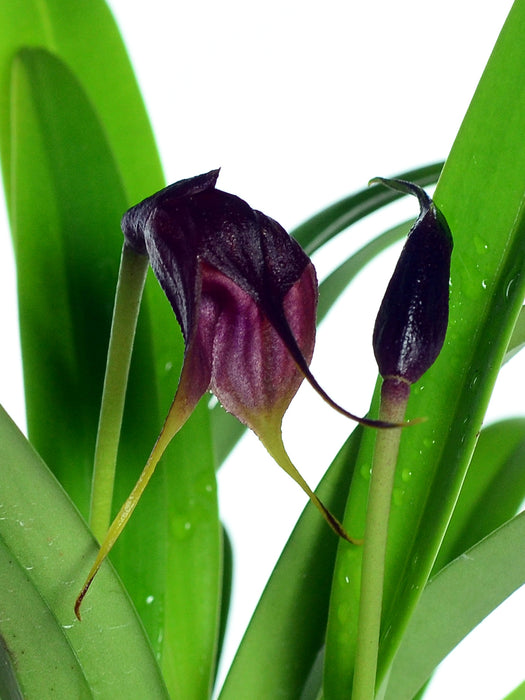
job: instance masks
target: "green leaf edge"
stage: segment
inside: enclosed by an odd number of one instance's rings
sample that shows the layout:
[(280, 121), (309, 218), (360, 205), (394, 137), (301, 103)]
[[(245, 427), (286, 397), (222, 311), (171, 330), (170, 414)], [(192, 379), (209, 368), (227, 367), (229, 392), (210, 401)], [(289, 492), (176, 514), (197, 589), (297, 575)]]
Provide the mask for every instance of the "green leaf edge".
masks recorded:
[[(21, 634), (15, 620), (10, 632), (6, 620), (0, 620), (0, 630), (9, 649), (22, 642), (27, 670), (23, 671), (18, 660), (14, 665), (25, 693), (33, 682), (39, 698), (51, 697), (43, 687), (48, 679), (30, 669), (33, 664), (39, 665), (43, 659), (56, 686), (70, 673), (84, 675), (92, 695), (98, 698), (131, 697), (169, 698), (149, 643), (128, 596), (110, 565), (105, 565), (101, 571), (101, 585), (94, 592), (85, 610), (86, 618), (82, 623), (75, 620), (73, 609), (74, 599), (97, 547), (88, 529), (62, 488), (4, 410), (0, 406), (0, 489), (2, 493), (2, 508), (0, 520), (0, 537), (2, 554), (11, 554), (17, 584), (24, 578), (39, 611), (30, 608), (24, 639), (13, 639), (10, 633)], [(27, 615), (26, 598), (18, 588), (1, 585), (0, 590), (4, 609), (8, 598), (14, 599), (20, 620)], [(52, 640), (57, 635), (62, 641), (63, 649), (57, 658), (46, 658), (52, 649)], [(2, 567), (2, 577), (10, 576), (7, 567)], [(65, 527), (57, 529), (57, 522), (65, 522)], [(72, 670), (70, 665), (73, 659), (77, 666)], [(29, 652), (38, 641), (37, 648)], [(65, 648), (70, 649), (64, 658)]]
[[(434, 198), (456, 235), (452, 274), (451, 317), (447, 339), (441, 357), (412, 391), (408, 417), (431, 415), (437, 418), (416, 428), (411, 441), (402, 441), (391, 519), (385, 595), (383, 634), (378, 671), (379, 697), (384, 690), (390, 666), (413, 608), (426, 583), (469, 463), (488, 401), (525, 293), (524, 257), (523, 184), (520, 174), (525, 151), (509, 141), (508, 119), (496, 135), (505, 141), (495, 143), (494, 123), (486, 115), (500, 114), (503, 101), (516, 120), (522, 117), (523, 92), (509, 87), (511, 78), (521, 83), (523, 45), (519, 37), (525, 6), (521, 0), (516, 0), (442, 174)], [(326, 698), (334, 698), (351, 684), (353, 661), (353, 619), (357, 601), (340, 585), (345, 575), (352, 580), (359, 576), (359, 554), (353, 558), (340, 548), (335, 573), (328, 630), (324, 693)], [(353, 536), (360, 536), (366, 503), (367, 481), (361, 477), (352, 484), (344, 526)], [(374, 439), (364, 436), (360, 458), (363, 465), (370, 463)], [(491, 148), (481, 152), (479, 130), (489, 131)], [(504, 181), (507, 185), (503, 202), (498, 190), (497, 205), (493, 189)], [(424, 454), (425, 470), (416, 472), (414, 468)], [(507, 80), (498, 82), (496, 64)], [(509, 231), (508, 240), (501, 240), (501, 231)], [(474, 156), (477, 169), (468, 169)], [(513, 135), (523, 132), (514, 125)], [(402, 477), (406, 470), (409, 477), (406, 483)], [(348, 643), (340, 643), (346, 633)], [(346, 604), (347, 614), (340, 614)]]
[(521, 513), (503, 525), (441, 570), (427, 585), (409, 622), (390, 674), (386, 700), (410, 700), (425, 682), (443, 658), (476, 626), (493, 610), (518, 588), (525, 583), (525, 559), (515, 554), (521, 551), (525, 535), (525, 513)]
[[(224, 682), (219, 700), (236, 700), (241, 697), (266, 698), (298, 696), (324, 642), (330, 586), (337, 547), (337, 539), (320, 516), (318, 510), (309, 502), (303, 511), (267, 583)], [(337, 516), (341, 513), (352, 474), (352, 466), (362, 435), (362, 429), (359, 425), (346, 441), (321, 480), (316, 492), (331, 512)]]

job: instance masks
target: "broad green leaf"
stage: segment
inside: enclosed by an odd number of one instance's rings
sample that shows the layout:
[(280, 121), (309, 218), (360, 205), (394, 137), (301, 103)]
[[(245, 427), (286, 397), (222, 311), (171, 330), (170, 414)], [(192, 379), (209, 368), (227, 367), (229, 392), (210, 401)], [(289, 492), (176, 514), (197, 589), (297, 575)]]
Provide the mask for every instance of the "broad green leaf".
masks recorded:
[(498, 422), (482, 430), (457, 503), (433, 570), (437, 573), (443, 566), (482, 539), (516, 514), (525, 497), (525, 418), (517, 418)]
[(72, 4), (69, 0), (0, 0), (0, 148), (5, 187), (10, 208), (12, 127), (10, 120), (10, 70), (13, 57), (23, 48), (46, 48), (66, 64), (82, 85), (91, 104), (95, 106), (107, 135), (109, 145), (119, 166), (127, 198), (131, 205), (163, 186), (164, 182), (151, 128), (131, 65), (115, 22), (104, 0), (78, 0)]
[(114, 292), (122, 243), (119, 228), (120, 213), (126, 208), (126, 199), (118, 167), (114, 160), (102, 127), (85, 94), (65, 65), (50, 53), (39, 49), (22, 51), (14, 58), (12, 76), (12, 225), (18, 273), (18, 293), (29, 437), (86, 517), (88, 510), (92, 466)]
[[(67, 66), (48, 51), (24, 49), (15, 60), (13, 82), (13, 217), (20, 293), (20, 311), (31, 436), (82, 509), (86, 512), (113, 297), (122, 242), (119, 219), (128, 204), (104, 128), (82, 88)], [(206, 696), (214, 673), (220, 581), (220, 526), (218, 518), (214, 467), (206, 407), (201, 407), (170, 449), (114, 553), (114, 560), (138, 609), (163, 666), (170, 688), (183, 687), (186, 698)], [(115, 498), (117, 508), (124, 501), (141, 469), (156, 438), (174, 391), (182, 354), (182, 340), (169, 306), (153, 278), (147, 288), (136, 338), (119, 459)], [(185, 626), (202, 632), (191, 636), (192, 644), (180, 645), (177, 631)]]
[(120, 697), (169, 698), (151, 648), (127, 595), (109, 564), (101, 572), (100, 585), (91, 597), (83, 622), (76, 621), (73, 611), (74, 598), (96, 549), (95, 542), (69, 499), (39, 457), (4, 411), (0, 408), (0, 490), (3, 496), (0, 511), (0, 631), (24, 698), (111, 698)]
[[(236, 700), (240, 698), (290, 698), (299, 697), (308, 675), (323, 645), (326, 626), (328, 601), (337, 544), (337, 540), (315, 508), (309, 503), (303, 512), (269, 580), (236, 655), (220, 695), (220, 700)], [(327, 507), (337, 516), (341, 513), (352, 474), (352, 470), (363, 429), (359, 426), (352, 434), (332, 463), (316, 491)]]
[(385, 700), (410, 700), (430, 676), (434, 669), (457, 644), (494, 609), (525, 582), (525, 559), (517, 553), (522, 551), (525, 537), (525, 513), (521, 513), (492, 533), (441, 570), (427, 585), (408, 625), (392, 668)]
[[(525, 24), (525, 2), (518, 0), (513, 8), (471, 104), (439, 182), (434, 198), (447, 218), (456, 243), (452, 258), (451, 314), (446, 343), (436, 363), (413, 389), (407, 417), (427, 416), (428, 422), (403, 431), (392, 505), (384, 597), (382, 638), (378, 674), (379, 694), (409, 618), (430, 574), (471, 457), (492, 389), (525, 294), (525, 228), (523, 219), (525, 152), (525, 93), (522, 67), (525, 62), (522, 28)], [(351, 687), (356, 634), (361, 552), (340, 547), (334, 577), (327, 643), (324, 689), (326, 700), (339, 697)], [(362, 536), (368, 486), (366, 470), (356, 469), (347, 508), (346, 529), (355, 536)], [(372, 431), (365, 432), (359, 457), (360, 465), (371, 465), (374, 437)]]

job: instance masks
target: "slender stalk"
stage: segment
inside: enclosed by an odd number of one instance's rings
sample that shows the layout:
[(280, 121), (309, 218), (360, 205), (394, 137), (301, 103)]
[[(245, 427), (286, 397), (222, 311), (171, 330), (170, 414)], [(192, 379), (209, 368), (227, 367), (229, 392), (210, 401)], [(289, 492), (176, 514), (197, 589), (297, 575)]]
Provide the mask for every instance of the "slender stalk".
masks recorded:
[(101, 545), (95, 561), (90, 570), (75, 604), (75, 613), (78, 619), (81, 619), (80, 610), (81, 604), (102, 564), (108, 555), (126, 525), (152, 476), (158, 463), (171, 440), (184, 424), (192, 412), (195, 404), (187, 401), (187, 396), (185, 390), (185, 382), (188, 375), (183, 371), (179, 387), (165, 422), (143, 470), (130, 494), (122, 506), (110, 526), (106, 528), (100, 540)]
[(110, 524), (116, 463), (132, 351), (137, 321), (148, 264), (148, 256), (136, 254), (125, 242), (123, 247), (116, 293), (99, 422), (95, 454), (90, 513), (90, 526), (96, 538), (101, 542)]
[(309, 486), (300, 473), (291, 461), (285, 449), (282, 439), (281, 427), (280, 423), (268, 428), (261, 433), (257, 433), (263, 444), (271, 456), (276, 462), (304, 491), (322, 515), (335, 534), (341, 537), (353, 545), (361, 545), (363, 541), (351, 537), (345, 530), (341, 524), (324, 505), (315, 493)]
[[(355, 670), (353, 684), (352, 700), (374, 700), (375, 688), (382, 607), (385, 560), (389, 518), (395, 471), (401, 434), (401, 428), (385, 430), (378, 430), (372, 468), (364, 537)], [(380, 420), (398, 423), (404, 419), (410, 388), (408, 384), (394, 380), (388, 379), (383, 383), (381, 395)]]

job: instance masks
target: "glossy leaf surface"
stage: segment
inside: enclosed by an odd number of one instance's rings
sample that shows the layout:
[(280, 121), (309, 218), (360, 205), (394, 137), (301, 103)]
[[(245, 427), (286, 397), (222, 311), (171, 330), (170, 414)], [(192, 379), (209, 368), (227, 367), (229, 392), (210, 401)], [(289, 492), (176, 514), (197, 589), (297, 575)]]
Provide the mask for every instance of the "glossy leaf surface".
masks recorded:
[(434, 567), (436, 573), (450, 561), (460, 555), (511, 518), (517, 513), (525, 497), (525, 418), (515, 418), (495, 423), (482, 430), (457, 503)]
[(0, 630), (24, 697), (49, 698), (53, 697), (98, 698), (131, 697), (169, 698), (151, 648), (127, 595), (111, 567), (107, 565), (101, 573), (101, 585), (91, 598), (90, 613), (82, 624), (75, 620), (72, 607), (77, 588), (81, 585), (89, 560), (96, 550), (96, 544), (71, 502), (44, 464), (4, 411), (0, 408), (0, 487), (2, 494), (0, 513), (0, 603)]
[[(21, 326), (30, 436), (86, 514), (110, 320), (122, 240), (120, 217), (131, 202), (129, 192), (148, 193), (162, 185), (158, 161), (136, 86), (117, 35), (103, 40), (117, 54), (106, 62), (119, 73), (115, 78), (124, 94), (114, 89), (106, 65), (102, 76), (91, 61), (94, 44), (88, 35), (116, 32), (113, 23), (88, 25), (95, 4), (107, 19), (104, 3), (93, 3), (79, 18), (83, 40), (69, 47), (75, 71), (55, 53), (42, 49), (22, 49), (13, 64), (11, 124), (4, 125), (2, 163), (11, 162), (8, 182), (20, 294)], [(214, 672), (220, 580), (220, 525), (218, 520), (214, 468), (206, 407), (202, 407), (171, 451), (171, 470), (160, 469), (114, 557), (163, 664), (170, 687), (182, 682), (188, 697), (206, 695)], [(119, 461), (115, 505), (125, 499), (155, 440), (174, 393), (183, 345), (171, 312), (154, 279), (148, 285), (136, 339)], [(49, 30), (51, 20), (58, 22), (51, 48), (60, 51), (59, 34), (73, 32), (69, 3), (53, 3), (44, 23)], [(10, 26), (10, 43), (35, 35), (1, 4)], [(201, 627), (201, 634), (191, 636), (192, 646), (172, 642), (175, 626)], [(176, 537), (189, 523), (197, 537)], [(123, 119), (116, 128), (116, 114), (130, 114)], [(192, 607), (185, 602), (190, 593), (196, 598)], [(112, 111), (113, 128), (104, 121)], [(5, 54), (5, 71), (9, 71), (9, 55)], [(127, 139), (135, 134), (139, 147)], [(188, 514), (188, 498), (193, 505)]]
[(81, 83), (91, 104), (95, 106), (106, 131), (110, 147), (119, 166), (127, 197), (132, 204), (163, 185), (163, 179), (151, 129), (131, 66), (115, 22), (105, 2), (101, 0), (81, 0), (72, 4), (66, 0), (2, 0), (0, 8), (0, 148), (2, 155), (2, 167), (9, 208), (11, 187), (11, 152), (14, 125), (10, 123), (10, 104), (9, 100), (10, 66), (14, 55), (24, 48), (45, 48), (65, 63)]
[[(516, 2), (478, 88), (441, 177), (434, 198), (447, 219), (454, 236), (450, 323), (445, 347), (437, 361), (412, 392), (407, 417), (428, 416), (428, 422), (405, 431), (401, 443), (391, 516), (383, 615), (383, 636), (380, 653), (379, 686), (385, 678), (408, 620), (430, 573), (475, 445), (476, 440), (495, 379), (522, 302), (525, 289), (525, 230), (523, 218), (525, 148), (522, 136), (525, 126), (525, 98), (521, 68), (525, 59), (521, 31), (525, 18), (525, 2)], [(350, 687), (354, 653), (360, 555), (340, 548), (334, 580), (328, 638), (325, 683), (325, 699), (340, 697), (341, 689)], [(358, 468), (348, 503), (345, 527), (356, 536), (361, 536), (368, 484)], [(369, 433), (364, 436), (359, 457), (360, 464), (371, 464), (374, 436)], [(499, 117), (503, 108), (508, 117), (504, 124)]]
[[(307, 504), (267, 584), (233, 662), (220, 696), (220, 700), (235, 700), (241, 697), (266, 698), (297, 697), (323, 645), (327, 616), (327, 607), (337, 544), (337, 539), (312, 505)], [(358, 427), (345, 444), (324, 476), (316, 492), (331, 511), (337, 516), (341, 513), (351, 478), (353, 466), (363, 429)]]
[(494, 609), (519, 587), (525, 583), (525, 560), (516, 552), (521, 552), (525, 534), (525, 514), (521, 513), (453, 561), (436, 575), (427, 586), (410, 621), (392, 669), (386, 696), (386, 700), (411, 700), (443, 658), (478, 624)]

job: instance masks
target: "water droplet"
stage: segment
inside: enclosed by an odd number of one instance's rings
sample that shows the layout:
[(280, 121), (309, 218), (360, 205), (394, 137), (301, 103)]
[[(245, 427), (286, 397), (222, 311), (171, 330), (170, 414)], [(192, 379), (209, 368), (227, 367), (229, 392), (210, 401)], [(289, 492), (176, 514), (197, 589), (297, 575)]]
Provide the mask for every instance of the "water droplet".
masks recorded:
[(350, 585), (350, 580), (351, 580), (348, 574), (343, 571), (340, 575), (340, 582), (342, 586), (347, 586), (349, 583)]
[(146, 601), (145, 601), (147, 605), (151, 605), (154, 601), (154, 597), (153, 595), (149, 595), (148, 597), (147, 595)]
[(360, 468), (360, 473), (363, 478), (368, 481), (370, 480), (371, 472), (371, 468), (369, 464), (363, 464)]
[(473, 240), (474, 245), (476, 252), (480, 255), (484, 254), (488, 251), (489, 247), (486, 241), (482, 238), (481, 237), (476, 235)]
[(509, 300), (513, 292), (513, 286), (514, 288), (516, 282), (516, 278), (511, 278), (507, 285), (505, 289), (505, 298)]
[(168, 361), (165, 365), (165, 370), (166, 372), (170, 372), (173, 368), (173, 363), (170, 361)]
[(482, 288), (485, 290), (488, 288), (488, 281), (487, 279), (483, 279), (481, 283)]
[(470, 379), (469, 388), (473, 390), (476, 386), (479, 380), (480, 374), (479, 372), (475, 372), (472, 376), (471, 381)]
[(404, 482), (408, 482), (412, 476), (412, 472), (410, 469), (406, 468), (402, 470), (401, 477)]
[(192, 525), (188, 518), (184, 516), (175, 517), (172, 521), (171, 526), (172, 535), (179, 539), (184, 539), (188, 537), (191, 533)]

